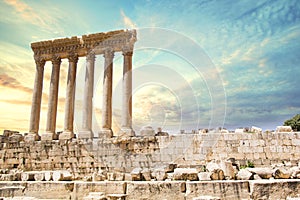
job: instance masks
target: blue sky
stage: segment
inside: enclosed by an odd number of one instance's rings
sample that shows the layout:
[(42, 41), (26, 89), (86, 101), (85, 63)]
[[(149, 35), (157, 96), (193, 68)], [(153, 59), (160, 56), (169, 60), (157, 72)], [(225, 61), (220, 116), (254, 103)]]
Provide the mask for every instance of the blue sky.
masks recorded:
[[(264, 129), (274, 129), (285, 120), (300, 112), (300, 68), (300, 0), (262, 0), (256, 1), (246, 0), (234, 1), (230, 0), (162, 1), (75, 1), (68, 0), (58, 1), (49, 1), (1, 0), (0, 5), (0, 108), (0, 129), (14, 129), (28, 132), (31, 98), (35, 67), (30, 42), (122, 29), (136, 28), (138, 32), (137, 50), (134, 54), (133, 70), (134, 88), (134, 111), (133, 118), (135, 130), (149, 124), (156, 128), (160, 126), (167, 130), (194, 129), (210, 127), (218, 125), (233, 129), (240, 127), (258, 126)], [(114, 124), (118, 127), (119, 113), (119, 100), (122, 58), (120, 54), (115, 55), (114, 71)], [(97, 56), (97, 91), (95, 97), (95, 122), (101, 121), (101, 96), (101, 83), (103, 60), (102, 56)], [(63, 118), (67, 61), (62, 63), (60, 87), (60, 101), (58, 111), (58, 130), (63, 129)], [(51, 65), (46, 63), (44, 93), (42, 104), (41, 129), (45, 126), (47, 107), (47, 97)], [(77, 87), (76, 98), (78, 113), (76, 124), (80, 130), (80, 106), (82, 99), (81, 87)], [(84, 74), (84, 58), (81, 58), (78, 65), (78, 74), (77, 85), (82, 84), (80, 74)], [(156, 46), (146, 41), (153, 36), (151, 30), (162, 35)], [(216, 125), (211, 122), (218, 117)], [(94, 129), (98, 128), (99, 123), (95, 123)]]

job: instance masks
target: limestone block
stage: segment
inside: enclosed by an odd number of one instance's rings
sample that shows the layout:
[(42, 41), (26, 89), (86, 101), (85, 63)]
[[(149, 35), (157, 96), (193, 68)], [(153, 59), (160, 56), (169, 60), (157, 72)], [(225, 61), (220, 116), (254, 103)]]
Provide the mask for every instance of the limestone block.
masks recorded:
[(198, 172), (198, 177), (199, 181), (210, 181), (211, 179), (210, 175), (211, 177), (211, 172), (200, 172), (199, 174)]
[(225, 178), (224, 173), (222, 169), (214, 169), (211, 173), (210, 171), (211, 175), (210, 176), (211, 180), (224, 180)]
[(174, 171), (174, 180), (184, 180), (197, 181), (198, 179), (198, 173), (197, 169), (193, 168), (176, 168)]
[(138, 181), (142, 180), (142, 176), (141, 173), (142, 169), (140, 168), (134, 168), (131, 172), (131, 176), (133, 181)]
[(126, 182), (122, 181), (106, 181), (92, 182), (88, 182), (76, 181), (75, 183), (74, 181), (73, 199), (83, 199), (83, 197), (88, 196), (89, 192), (91, 192), (91, 190), (88, 189), (91, 188), (93, 192), (102, 192), (106, 194), (125, 194), (126, 192)]
[(195, 182), (186, 182), (186, 200), (191, 200), (196, 197), (203, 196), (211, 196), (216, 197), (220, 199), (250, 199), (248, 188), (249, 186), (248, 181), (197, 181)]
[(54, 171), (52, 175), (53, 181), (71, 181), (73, 178), (72, 174), (68, 171)]
[(87, 197), (86, 195), (83, 199), (84, 200), (107, 200), (107, 199), (104, 193), (102, 192), (90, 192)]
[(250, 191), (251, 199), (287, 199), (287, 197), (297, 197), (298, 194), (299, 196), (300, 186), (300, 180), (285, 180), (275, 179), (273, 180), (260, 180), (250, 181)]
[(297, 178), (297, 175), (300, 174), (300, 168), (297, 166), (293, 166), (295, 167), (291, 167), (289, 170), (290, 174), (291, 174), (291, 178)]
[(207, 170), (210, 172), (214, 171), (216, 169), (220, 169), (220, 166), (214, 161), (212, 161), (208, 163), (207, 162), (206, 169)]
[(162, 181), (166, 179), (167, 178), (167, 174), (164, 168), (156, 168), (152, 170), (151, 176), (153, 177), (158, 181)]
[(34, 180), (37, 181), (41, 181), (45, 180), (44, 177), (45, 173), (43, 172), (35, 172), (34, 175)]
[(291, 175), (290, 171), (287, 170), (283, 168), (278, 168), (274, 170), (274, 174), (273, 175), (275, 179), (289, 179)]
[(112, 172), (108, 172), (107, 175), (107, 180), (112, 181), (114, 181), (116, 177), (115, 175), (116, 174)]
[(200, 197), (195, 197), (191, 200), (220, 200), (222, 199), (218, 197), (208, 196), (198, 196)]
[(124, 175), (125, 176), (123, 172), (115, 172), (115, 181), (124, 181), (124, 177), (125, 179)]
[(254, 174), (256, 174), (260, 176), (260, 177), (264, 179), (268, 179), (272, 177), (273, 173), (273, 169), (269, 168), (247, 168), (247, 170)]
[(34, 181), (34, 173), (28, 172), (23, 172), (21, 175), (21, 180), (24, 181)]
[(149, 182), (128, 182), (127, 185), (126, 200), (142, 200), (146, 199), (148, 200), (169, 199), (184, 200), (185, 198), (185, 192), (184, 194), (185, 188), (185, 183), (180, 181), (172, 181), (168, 182), (164, 181), (153, 181)]
[(292, 145), (299, 146), (300, 146), (300, 139), (292, 139)]
[(235, 170), (231, 162), (229, 161), (222, 161), (220, 164), (220, 166), (224, 173), (224, 175), (226, 178), (227, 179), (234, 179), (235, 177)]
[(250, 172), (246, 169), (241, 169), (237, 174), (236, 176), (237, 180), (250, 180), (252, 176), (252, 173)]
[(147, 181), (151, 181), (151, 171), (148, 169), (146, 168), (141, 171), (141, 172), (143, 179)]
[(140, 133), (141, 136), (155, 136), (155, 132), (151, 126), (145, 126), (141, 128)]
[(52, 179), (53, 172), (54, 171), (45, 171), (44, 173), (44, 177), (45, 181), (49, 181), (54, 179)]
[(38, 199), (70, 199), (74, 186), (74, 183), (68, 182), (37, 182), (33, 181), (35, 182), (27, 182), (26, 188), (24, 190), (24, 196), (30, 197), (34, 197)]

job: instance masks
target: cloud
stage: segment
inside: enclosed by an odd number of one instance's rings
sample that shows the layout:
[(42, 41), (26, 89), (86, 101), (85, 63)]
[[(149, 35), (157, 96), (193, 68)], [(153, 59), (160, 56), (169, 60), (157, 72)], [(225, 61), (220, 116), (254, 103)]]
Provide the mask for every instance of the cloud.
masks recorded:
[[(15, 12), (13, 13), (17, 16), (12, 18), (11, 13), (6, 13), (9, 15), (3, 15), (2, 21), (14, 22), (23, 23), (24, 21), (36, 26), (40, 29), (43, 29), (47, 31), (55, 34), (59, 33), (63, 33), (63, 30), (60, 25), (58, 19), (62, 18), (64, 14), (51, 5), (51, 8), (47, 5), (42, 5), (40, 8), (39, 5), (31, 4), (35, 6), (33, 7), (26, 3), (21, 0), (4, 0), (5, 4), (12, 7), (13, 8)], [(51, 13), (56, 13), (56, 15), (52, 15)], [(44, 9), (44, 7), (47, 7), (47, 10)], [(48, 2), (44, 2), (45, 4)]]
[(20, 90), (25, 92), (32, 93), (32, 89), (24, 86), (20, 84), (20, 82), (16, 79), (7, 75), (8, 74), (0, 74), (0, 86), (16, 89)]
[(133, 29), (137, 28), (136, 24), (127, 16), (126, 15), (122, 9), (120, 12), (120, 13), (122, 17), (123, 22), (125, 26), (126, 27), (132, 29)]

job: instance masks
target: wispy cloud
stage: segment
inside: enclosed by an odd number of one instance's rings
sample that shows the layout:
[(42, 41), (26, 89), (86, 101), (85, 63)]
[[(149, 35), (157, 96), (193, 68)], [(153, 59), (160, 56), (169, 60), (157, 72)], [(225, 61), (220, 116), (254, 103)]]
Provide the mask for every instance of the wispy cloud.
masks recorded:
[(123, 10), (121, 10), (120, 13), (122, 17), (123, 23), (124, 24), (126, 28), (128, 28), (132, 29), (137, 28), (136, 24), (125, 14)]

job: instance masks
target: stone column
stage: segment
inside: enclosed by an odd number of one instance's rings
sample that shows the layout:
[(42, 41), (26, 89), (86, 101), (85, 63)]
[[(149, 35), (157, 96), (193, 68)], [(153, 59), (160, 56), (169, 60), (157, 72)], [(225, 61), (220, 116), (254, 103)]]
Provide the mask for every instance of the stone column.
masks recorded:
[(35, 57), (36, 69), (34, 86), (33, 93), (32, 102), (31, 113), (30, 122), (29, 133), (32, 137), (26, 137), (30, 140), (38, 140), (39, 138), (38, 134), (39, 128), (40, 116), (40, 112), (42, 96), (43, 80), (44, 72), (45, 60), (39, 57)]
[(123, 78), (122, 105), (121, 134), (123, 135), (130, 136), (134, 136), (134, 132), (132, 128), (132, 60), (133, 50), (128, 48), (124, 48), (123, 51), (124, 60), (123, 65)]
[(74, 117), (74, 111), (75, 95), (76, 75), (76, 71), (78, 59), (78, 55), (77, 55), (73, 53), (68, 56), (69, 63), (68, 75), (67, 84), (66, 94), (65, 109), (64, 130), (64, 131), (59, 137), (59, 139), (70, 139), (74, 137), (73, 127)]
[(113, 61), (114, 53), (112, 49), (106, 49), (104, 55), (105, 60), (104, 67), (103, 88), (103, 94), (102, 115), (102, 128), (99, 134), (100, 134), (99, 137), (105, 137), (109, 138), (113, 136), (113, 133), (111, 128), (112, 122), (112, 92), (113, 72)]
[(52, 70), (50, 86), (49, 92), (48, 109), (47, 118), (46, 133), (42, 135), (42, 140), (49, 140), (56, 139), (56, 131), (55, 133), (56, 125), (57, 107), (58, 97), (58, 93), (59, 79), (60, 69), (61, 59), (58, 55), (54, 55), (52, 59)]
[(95, 54), (92, 50), (91, 52), (89, 52), (86, 58), (86, 68), (85, 83), (84, 87), (83, 104), (83, 112), (82, 129), (79, 133), (78, 136), (79, 138), (83, 138), (87, 139), (95, 137), (94, 136), (92, 130), (92, 112), (93, 106), (92, 108), (93, 101), (94, 79), (94, 70), (95, 58)]

